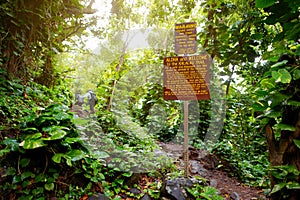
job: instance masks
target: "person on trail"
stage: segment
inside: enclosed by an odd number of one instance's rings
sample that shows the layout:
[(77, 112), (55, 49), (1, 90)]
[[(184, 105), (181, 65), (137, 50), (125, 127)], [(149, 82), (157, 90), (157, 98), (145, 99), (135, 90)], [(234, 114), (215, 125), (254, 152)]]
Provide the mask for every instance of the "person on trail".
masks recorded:
[(79, 93), (76, 93), (75, 98), (76, 100), (75, 105), (82, 106), (84, 102), (84, 96)]
[(90, 107), (90, 111), (91, 113), (95, 113), (95, 112), (94, 108), (98, 101), (98, 100), (95, 94), (92, 90), (88, 90), (88, 92), (85, 96), (89, 97), (88, 98), (88, 103)]

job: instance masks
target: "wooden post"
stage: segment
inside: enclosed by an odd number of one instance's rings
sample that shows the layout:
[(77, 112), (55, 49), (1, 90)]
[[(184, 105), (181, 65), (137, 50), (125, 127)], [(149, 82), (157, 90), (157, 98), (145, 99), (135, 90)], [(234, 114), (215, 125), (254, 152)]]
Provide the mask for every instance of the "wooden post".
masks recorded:
[(189, 143), (188, 140), (188, 101), (184, 101), (184, 141), (183, 150), (184, 166), (184, 177), (187, 178), (188, 178), (189, 173), (188, 166), (189, 159), (188, 144)]

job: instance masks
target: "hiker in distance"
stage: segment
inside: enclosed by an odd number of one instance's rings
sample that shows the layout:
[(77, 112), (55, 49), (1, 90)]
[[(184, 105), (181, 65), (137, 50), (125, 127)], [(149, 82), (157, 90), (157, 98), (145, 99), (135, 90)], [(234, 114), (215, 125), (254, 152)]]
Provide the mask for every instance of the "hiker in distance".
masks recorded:
[(95, 109), (94, 108), (98, 101), (98, 100), (95, 94), (92, 90), (88, 90), (88, 92), (86, 94), (82, 95), (80, 93), (76, 93), (75, 98), (75, 105), (82, 106), (84, 104), (84, 100), (87, 96), (88, 99), (87, 104), (89, 105), (90, 109), (90, 113), (95, 113)]
[(94, 108), (98, 101), (98, 100), (95, 94), (92, 90), (89, 89), (88, 91), (84, 96), (84, 97), (88, 97), (88, 104), (90, 108), (90, 113), (95, 113), (95, 109)]

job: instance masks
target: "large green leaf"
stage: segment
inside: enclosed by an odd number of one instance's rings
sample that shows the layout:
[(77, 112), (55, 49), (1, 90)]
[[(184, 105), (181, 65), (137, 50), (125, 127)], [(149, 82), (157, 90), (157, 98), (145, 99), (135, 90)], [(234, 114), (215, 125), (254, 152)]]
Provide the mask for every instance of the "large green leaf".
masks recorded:
[(65, 143), (66, 142), (69, 144), (78, 143), (82, 143), (82, 139), (80, 138), (74, 138), (66, 137), (65, 139)]
[(259, 97), (263, 97), (269, 94), (269, 92), (264, 90), (259, 90), (261, 89), (257, 90), (256, 90), (254, 94)]
[(46, 183), (44, 187), (45, 187), (45, 189), (49, 191), (53, 190), (55, 185), (53, 184), (55, 183)]
[(131, 177), (133, 174), (133, 172), (126, 172), (122, 174), (123, 176), (127, 177)]
[(59, 126), (54, 126), (56, 125), (52, 126), (46, 126), (42, 128), (42, 131), (47, 132), (51, 132), (56, 130), (59, 129)]
[(42, 137), (42, 133), (36, 133), (32, 134), (29, 134), (25, 136), (25, 140), (33, 140), (38, 139)]
[(63, 137), (67, 135), (67, 132), (63, 130), (59, 129), (52, 132), (47, 133), (51, 136), (49, 137), (43, 138), (43, 140), (55, 140), (65, 138)]
[(279, 69), (278, 72), (279, 73), (281, 74), (281, 82), (284, 83), (290, 83), (290, 82), (292, 79), (292, 77), (290, 73), (285, 69)]
[(68, 106), (61, 104), (53, 104), (51, 105), (46, 108), (46, 112), (53, 113), (63, 113), (68, 111), (69, 110)]
[(277, 126), (278, 129), (283, 130), (291, 131), (295, 131), (295, 127), (292, 125), (287, 124), (279, 123)]
[(289, 189), (300, 189), (300, 184), (296, 182), (288, 182), (286, 186), (288, 190)]
[(21, 175), (21, 180), (23, 180), (29, 177), (34, 178), (35, 176), (35, 174), (29, 171), (25, 172), (24, 171)]
[(277, 82), (286, 83), (290, 83), (290, 82), (292, 79), (292, 77), (290, 73), (285, 69), (280, 69), (277, 71), (272, 71), (272, 76), (276, 81)]
[(257, 101), (253, 104), (252, 105), (252, 109), (253, 107), (254, 111), (265, 111), (268, 107), (268, 106), (266, 102)]
[(296, 80), (300, 79), (300, 70), (299, 69), (295, 69), (297, 70), (293, 71), (293, 80)]
[(260, 83), (263, 88), (271, 89), (276, 87), (275, 79), (273, 78), (265, 78), (267, 79), (263, 79)]
[(300, 54), (300, 45), (298, 44), (296, 48), (296, 50), (295, 54), (299, 56)]
[(85, 155), (81, 150), (75, 149), (76, 150), (72, 150), (66, 154), (71, 158), (72, 161), (76, 161), (82, 159)]
[(275, 67), (276, 68), (280, 67), (284, 65), (287, 65), (285, 64), (289, 61), (286, 60), (285, 60), (278, 62), (272, 65), (271, 68), (273, 68), (273, 71)]
[(285, 166), (289, 173), (291, 173), (298, 176), (300, 173), (300, 172), (296, 167), (295, 165), (288, 165), (286, 166)]
[(18, 183), (22, 181), (21, 178), (21, 176), (20, 175), (16, 175), (15, 177), (14, 175), (12, 182), (13, 184)]
[(46, 144), (41, 140), (37, 139), (39, 140), (30, 139), (32, 140), (25, 140), (20, 143), (19, 146), (21, 146), (25, 149), (33, 149), (45, 146), (47, 146), (47, 144)]
[(287, 105), (296, 106), (300, 106), (300, 102), (299, 101), (289, 100), (287, 101)]
[(282, 116), (282, 112), (281, 111), (271, 110), (273, 109), (269, 110), (265, 113), (266, 118), (267, 117), (272, 118), (277, 118), (281, 116)]
[(36, 121), (36, 124), (39, 125), (47, 121), (52, 121), (55, 119), (53, 117), (41, 116), (43, 117), (39, 117)]
[[(38, 132), (38, 129), (34, 127), (29, 127), (22, 130), (24, 131), (28, 131), (29, 132), (33, 131), (34, 132)], [(25, 119), (27, 123), (28, 121), (26, 120), (26, 116)]]
[(70, 156), (66, 155), (64, 155), (64, 157), (66, 160), (66, 162), (68, 166), (72, 166), (72, 160)]
[(55, 113), (54, 118), (59, 121), (67, 119), (71, 119), (73, 117), (67, 113), (63, 112), (60, 112), (56, 114)]
[(56, 153), (52, 158), (53, 161), (57, 163), (61, 163), (61, 158), (65, 155), (61, 153)]
[(300, 149), (300, 140), (297, 140), (295, 139), (293, 140), (296, 146)]
[(264, 8), (272, 6), (276, 1), (277, 0), (256, 0), (256, 7), (259, 8)]
[(30, 161), (30, 159), (28, 158), (22, 158), (20, 161), (20, 165), (21, 167), (25, 167), (28, 166), (28, 165)]
[(287, 184), (283, 182), (275, 185), (274, 186), (271, 192), (269, 193), (272, 194), (273, 194), (279, 191), (285, 187), (286, 185)]
[(104, 151), (98, 151), (94, 154), (96, 154), (97, 158), (102, 159), (110, 157), (110, 155)]
[(267, 99), (268, 102), (270, 107), (273, 108), (279, 105), (283, 105), (282, 104), (285, 100), (289, 98), (290, 97), (286, 95), (278, 92), (278, 93), (271, 94)]

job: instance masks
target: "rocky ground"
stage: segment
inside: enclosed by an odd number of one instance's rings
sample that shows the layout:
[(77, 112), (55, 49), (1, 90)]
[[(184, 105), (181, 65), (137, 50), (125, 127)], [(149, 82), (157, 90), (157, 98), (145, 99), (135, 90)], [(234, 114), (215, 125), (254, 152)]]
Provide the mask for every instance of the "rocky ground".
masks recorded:
[[(191, 147), (189, 149), (189, 178), (192, 178), (194, 176), (200, 176), (206, 179), (209, 185), (213, 187), (218, 189), (219, 193), (226, 199), (241, 200), (262, 200), (267, 199), (264, 194), (263, 190), (256, 188), (247, 186), (238, 181), (233, 177), (229, 176), (227, 172), (218, 168), (220, 164), (224, 165), (221, 160), (217, 157), (209, 154), (205, 155), (201, 151)], [(160, 145), (165, 152), (174, 159), (177, 164), (179, 170), (184, 170), (184, 164), (182, 159), (183, 145), (176, 144), (170, 143), (161, 143)], [(227, 166), (230, 168), (230, 165)]]
[[(186, 179), (180, 179), (168, 181), (163, 184), (168, 184), (176, 190), (176, 185), (184, 185), (181, 187), (189, 187), (188, 185), (194, 183), (189, 183), (189, 180), (195, 180), (196, 175), (206, 179), (208, 185), (217, 189), (220, 195), (229, 200), (263, 200), (267, 199), (264, 194), (264, 191), (258, 188), (250, 187), (240, 182), (233, 177), (229, 175), (226, 171), (232, 171), (229, 164), (227, 164), (222, 160), (216, 156), (212, 155), (196, 149), (192, 147), (189, 147), (189, 177)], [(165, 155), (166, 154), (173, 159), (177, 166), (179, 171), (184, 170), (184, 164), (182, 156), (183, 150), (183, 145), (172, 143), (160, 143), (161, 149), (161, 153)], [(74, 106), (72, 109), (78, 117), (84, 118), (88, 116), (88, 112), (82, 110), (82, 108)], [(187, 200), (182, 194), (178, 194), (177, 198), (172, 198), (170, 199), (183, 200)], [(89, 200), (96, 199), (106, 199), (101, 196), (99, 197), (90, 197)], [(149, 196), (145, 194), (143, 200), (147, 200)], [(169, 198), (164, 198), (164, 200), (169, 200)], [(224, 167), (219, 168), (220, 164)], [(129, 198), (123, 198), (126, 199), (131, 199)]]

